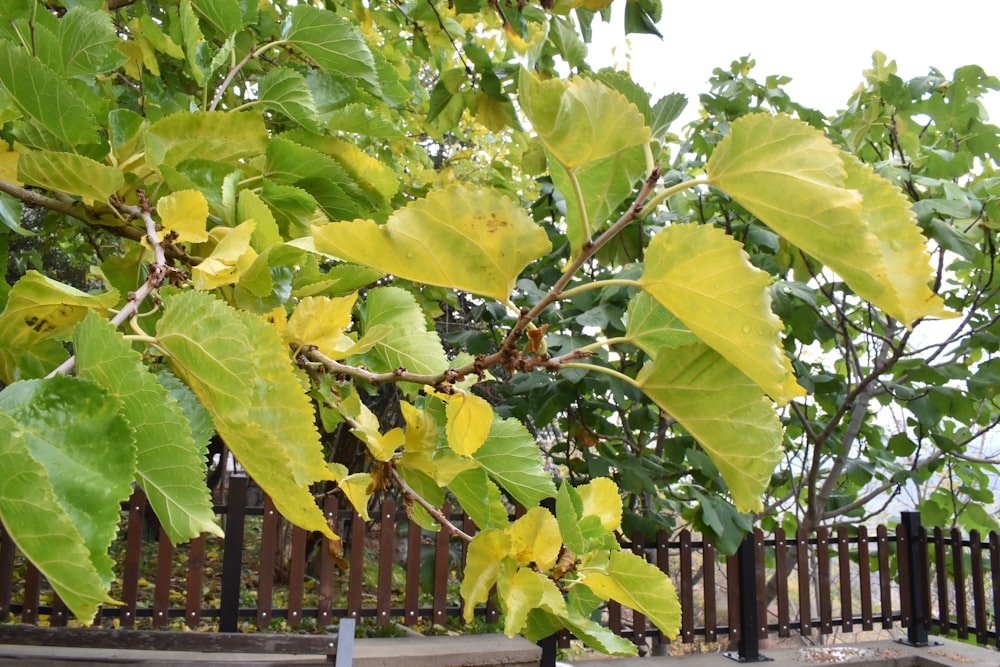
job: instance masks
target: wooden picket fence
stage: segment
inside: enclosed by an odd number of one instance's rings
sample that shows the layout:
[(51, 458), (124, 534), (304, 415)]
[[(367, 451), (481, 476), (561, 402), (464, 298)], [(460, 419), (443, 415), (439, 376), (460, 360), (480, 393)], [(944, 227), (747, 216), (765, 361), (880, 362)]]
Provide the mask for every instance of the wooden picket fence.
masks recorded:
[[(226, 537), (193, 539), (180, 559), (162, 531), (155, 546), (142, 538), (146, 499), (138, 489), (127, 506), (114, 595), (123, 604), (101, 609), (96, 622), (125, 628), (216, 625), (219, 631), (234, 632), (250, 624), (263, 631), (278, 625), (327, 627), (346, 617), (382, 626), (394, 623), (409, 626), (425, 623), (445, 625), (463, 612), (457, 585), (465, 557), (465, 543), (444, 532), (421, 531), (391, 499), (383, 501), (378, 519), (368, 523), (332, 496), (324, 499), (323, 511), (344, 538), (342, 553), (325, 539), (285, 525), (266, 496), (261, 505), (247, 507), (247, 479), (238, 476), (230, 480), (227, 504), (216, 508), (225, 523)], [(683, 608), (679, 642), (726, 642), (743, 656), (755, 654), (757, 639), (798, 635), (823, 635), (903, 627), (917, 643), (929, 632), (1000, 646), (997, 625), (1000, 609), (1000, 535), (961, 534), (958, 530), (924, 529), (906, 513), (900, 526), (819, 528), (814, 534), (754, 531), (733, 556), (721, 555), (712, 543), (686, 530), (672, 537), (663, 532), (647, 543), (639, 534), (625, 544), (671, 575)], [(66, 626), (68, 611), (35, 568), (18, 554), (10, 537), (0, 529), (0, 622)], [(603, 622), (617, 634), (657, 648), (669, 641), (643, 617), (612, 602), (603, 611)], [(492, 602), (475, 610), (477, 620), (498, 623), (500, 610)], [(466, 515), (454, 515), (455, 524), (473, 535), (476, 527)], [(221, 550), (221, 558), (206, 559), (206, 553)], [(557, 639), (564, 645), (571, 639), (565, 633)], [(221, 560), (221, 572), (209, 566)]]

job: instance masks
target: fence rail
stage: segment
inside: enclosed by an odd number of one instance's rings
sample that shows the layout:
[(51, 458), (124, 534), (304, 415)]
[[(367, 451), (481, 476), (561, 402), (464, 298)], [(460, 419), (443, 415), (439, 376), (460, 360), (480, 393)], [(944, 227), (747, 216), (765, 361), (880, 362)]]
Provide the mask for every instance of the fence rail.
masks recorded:
[[(138, 489), (128, 504), (116, 573), (121, 587), (113, 591), (122, 606), (101, 608), (97, 620), (125, 627), (165, 627), (180, 620), (192, 627), (214, 620), (221, 631), (237, 631), (244, 622), (265, 630), (277, 623), (331, 625), (337, 618), (370, 619), (379, 627), (393, 622), (411, 626), (423, 619), (440, 625), (463, 612), (456, 585), (465, 557), (465, 543), (442, 532), (421, 531), (391, 499), (384, 500), (378, 519), (368, 524), (352, 509), (341, 509), (336, 498), (326, 497), (322, 510), (344, 538), (342, 546), (284, 523), (266, 496), (260, 505), (247, 507), (247, 479), (235, 476), (230, 483), (226, 505), (215, 508), (227, 526), (225, 540), (203, 536), (175, 550), (161, 530), (155, 547), (144, 539), (145, 495)], [(628, 546), (672, 576), (681, 602), (680, 643), (725, 641), (740, 648), (740, 656), (755, 653), (757, 639), (903, 627), (916, 643), (933, 631), (1000, 647), (997, 625), (1000, 608), (1000, 536), (908, 526), (905, 514), (899, 526), (819, 528), (815, 533), (751, 533), (735, 556), (723, 556), (711, 542), (685, 530), (672, 537), (661, 531), (650, 543), (635, 535)], [(29, 624), (67, 625), (68, 611), (34, 567), (18, 555), (10, 537), (0, 529), (0, 623), (12, 619)], [(669, 641), (642, 616), (612, 602), (605, 608), (603, 620), (611, 630), (640, 644), (664, 645)], [(498, 622), (500, 613), (493, 602), (475, 610), (480, 621)], [(465, 532), (475, 533), (475, 526), (466, 515), (453, 518)]]

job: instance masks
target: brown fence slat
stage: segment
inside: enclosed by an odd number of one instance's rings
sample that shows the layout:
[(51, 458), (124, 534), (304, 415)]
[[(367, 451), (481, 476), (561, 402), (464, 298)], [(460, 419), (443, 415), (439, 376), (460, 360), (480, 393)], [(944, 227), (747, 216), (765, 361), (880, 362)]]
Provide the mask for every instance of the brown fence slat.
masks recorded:
[(58, 594), (53, 593), (53, 597), (49, 622), (51, 627), (66, 627), (67, 623), (68, 609), (65, 603)]
[(405, 615), (404, 624), (413, 626), (418, 620), (418, 612), (420, 589), (420, 571), (422, 540), (422, 528), (411, 518), (408, 522), (406, 579), (405, 598)]
[[(669, 551), (669, 536), (665, 530), (661, 529), (657, 531), (656, 542), (656, 552), (655, 559), (657, 568), (666, 575), (670, 574)], [(661, 632), (656, 639), (657, 645), (665, 647), (671, 641)]]
[(350, 533), (350, 557), (347, 611), (348, 616), (356, 619), (360, 617), (363, 597), (363, 575), (365, 564), (364, 556), (366, 531), (363, 518), (357, 512), (352, 510), (352, 515)]
[[(646, 616), (634, 610), (633, 617), (633, 643), (639, 646), (645, 646), (646, 642)], [(645, 535), (640, 531), (635, 531), (632, 536), (631, 549), (632, 553), (646, 560), (645, 541)]]
[(989, 538), (990, 559), (991, 567), (991, 577), (993, 605), (993, 616), (995, 625), (995, 646), (1000, 649), (1000, 536), (996, 531), (991, 531)]
[(786, 534), (783, 528), (777, 527), (774, 536), (775, 562), (775, 579), (776, 587), (775, 592), (777, 611), (778, 637), (790, 637), (789, 619), (790, 613), (788, 582), (789, 571), (788, 571)]
[(16, 546), (4, 527), (0, 523), (0, 623), (6, 623), (9, 619), (10, 609), (13, 587), (13, 571)]
[(957, 634), (960, 639), (967, 639), (969, 635), (969, 624), (965, 569), (964, 565), (963, 540), (959, 530), (956, 525), (950, 532), (952, 563), (952, 568), (954, 579), (956, 624), (957, 628)]
[(608, 622), (608, 629), (616, 635), (621, 636), (623, 632), (622, 621), (622, 609), (621, 604), (613, 600), (609, 600), (607, 604)]
[(801, 636), (811, 636), (812, 630), (812, 621), (811, 590), (812, 584), (810, 576), (808, 538), (806, 531), (800, 528), (796, 533), (796, 548), (799, 596), (799, 627)]
[(22, 623), (33, 625), (37, 625), (38, 619), (40, 573), (33, 563), (28, 562), (26, 572), (22, 605), (21, 619)]
[(279, 521), (279, 516), (273, 502), (269, 496), (265, 496), (263, 502), (263, 513), (259, 559), (258, 586), (256, 622), (258, 629), (265, 630), (269, 627), (273, 619), (273, 591), (276, 561)]
[(703, 554), (703, 584), (705, 637), (708, 642), (717, 642), (717, 630), (718, 626), (716, 592), (716, 551), (712, 542), (704, 537)]
[(726, 559), (727, 601), (728, 633), (728, 637), (730, 646), (734, 647), (739, 640), (740, 634), (739, 574), (737, 560), (735, 554), (731, 554)]
[(192, 629), (200, 624), (202, 595), (202, 587), (205, 556), (205, 535), (203, 534), (191, 540), (188, 563), (187, 584), (187, 589), (185, 605), (185, 622)]
[(681, 637), (683, 643), (692, 643), (694, 639), (694, 610), (692, 545), (691, 532), (686, 529), (680, 532), (679, 537), (680, 548), (679, 559), (680, 592), (681, 612)]
[[(442, 527), (435, 536), (434, 574), (433, 593), (433, 622), (443, 625), (446, 619), (447, 607), (447, 595), (448, 588), (450, 535), (449, 531)], [(451, 511), (449, 503), (445, 501), (442, 506), (441, 510), (445, 517), (450, 516)]]
[(287, 621), (290, 626), (295, 627), (301, 625), (303, 616), (303, 608), (306, 553), (308, 532), (296, 525), (292, 530), (292, 547), (289, 562), (289, 579), (288, 598)]
[(828, 528), (820, 526), (817, 530), (816, 544), (818, 589), (820, 620), (820, 629), (822, 634), (829, 634), (833, 633), (832, 616), (832, 603), (830, 569), (829, 540)]
[(393, 555), (395, 544), (395, 526), (396, 504), (392, 498), (386, 498), (382, 503), (379, 547), (378, 576), (376, 606), (376, 623), (380, 626), (386, 626), (390, 621), (390, 611), (392, 604), (392, 583)]
[(849, 531), (847, 525), (840, 525), (837, 530), (838, 571), (841, 595), (841, 627), (846, 632), (853, 632), (853, 592), (851, 570), (851, 563)]
[(857, 526), (858, 559), (859, 571), (861, 616), (862, 630), (867, 631), (874, 630), (872, 610), (871, 569), (868, 531), (865, 526)]
[(933, 534), (936, 592), (937, 592), (939, 632), (946, 635), (951, 629), (948, 579), (947, 554), (945, 547), (944, 533), (942, 527), (934, 527)]
[(142, 545), (143, 514), (146, 506), (146, 495), (141, 488), (136, 487), (129, 501), (129, 507), (127, 524), (124, 569), (122, 573), (122, 606), (120, 612), (120, 623), (123, 628), (134, 628), (138, 593), (138, 581), (140, 577), (140, 561)]
[(880, 589), (880, 605), (883, 628), (890, 630), (893, 626), (892, 595), (891, 596), (892, 573), (889, 567), (889, 540), (887, 527), (881, 524), (876, 530), (878, 566)]
[(933, 614), (930, 608), (931, 592), (932, 583), (929, 575), (930, 571), (929, 548), (929, 544), (928, 533), (925, 527), (920, 526), (919, 531), (919, 546), (920, 550), (919, 557), (920, 566), (923, 573), (923, 608), (925, 636), (931, 627)]
[(972, 530), (969, 537), (971, 556), (971, 568), (973, 603), (973, 611), (976, 637), (979, 644), (986, 644), (988, 640), (988, 634), (984, 571), (983, 566), (983, 552), (981, 540), (978, 531)]
[[(335, 593), (335, 569), (334, 550), (342, 549), (343, 544), (341, 540), (332, 540), (324, 535), (321, 539), (320, 564), (317, 615), (319, 626), (324, 627), (331, 625), (333, 620), (332, 611), (333, 600)], [(335, 496), (329, 494), (324, 501), (324, 514), (328, 524), (336, 532), (337, 528), (336, 523), (338, 515), (339, 504)]]
[(162, 525), (159, 532), (156, 573), (153, 606), (153, 625), (157, 628), (162, 628), (169, 625), (170, 594), (172, 587), (173, 560), (174, 548)]
[(765, 589), (766, 582), (765, 571), (764, 540), (761, 528), (754, 529), (754, 539), (755, 561), (756, 566), (755, 573), (755, 584), (757, 595), (758, 639), (767, 639), (768, 635), (768, 625), (767, 618), (768, 606), (766, 597), (763, 593)]

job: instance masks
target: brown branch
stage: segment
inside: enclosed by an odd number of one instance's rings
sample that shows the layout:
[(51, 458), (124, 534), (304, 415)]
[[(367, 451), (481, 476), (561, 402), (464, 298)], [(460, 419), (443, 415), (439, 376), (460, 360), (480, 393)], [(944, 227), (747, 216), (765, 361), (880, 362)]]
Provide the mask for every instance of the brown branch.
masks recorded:
[(409, 499), (418, 503), (435, 519), (440, 523), (442, 527), (450, 531), (451, 534), (456, 536), (466, 542), (471, 542), (473, 538), (458, 527), (445, 516), (441, 511), (428, 501), (421, 496), (408, 485), (394, 468), (392, 468), (392, 477), (400, 487), (404, 495)]

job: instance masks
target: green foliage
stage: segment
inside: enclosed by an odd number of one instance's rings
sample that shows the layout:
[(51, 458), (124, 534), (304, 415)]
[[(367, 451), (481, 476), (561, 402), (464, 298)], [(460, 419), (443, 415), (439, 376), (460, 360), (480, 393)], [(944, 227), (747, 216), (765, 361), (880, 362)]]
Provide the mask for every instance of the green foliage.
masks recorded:
[[(669, 128), (686, 103), (678, 94), (655, 100), (624, 72), (592, 72), (585, 61), (590, 22), (607, 2), (512, 6), (475, 2), (356, 6), (346, 13), (299, 3), (183, 0), (179, 3), (121, 3), (117, 10), (23, 2), (0, 9), (1, 248), (35, 238), (52, 252), (11, 256), (0, 321), (0, 457), (15, 474), (0, 485), (0, 520), (77, 616), (88, 620), (107, 599), (108, 555), (120, 501), (134, 482), (143, 486), (172, 541), (216, 532), (203, 479), (204, 443), (216, 433), (291, 522), (333, 536), (316, 498), (339, 491), (364, 516), (373, 493), (400, 493), (416, 522), (470, 539), (462, 589), (468, 615), (496, 586), (507, 632), (540, 637), (566, 627), (594, 648), (622, 655), (635, 650), (590, 619), (605, 599), (626, 603), (675, 635), (681, 615), (669, 578), (622, 545), (623, 538), (689, 521), (723, 548), (734, 548), (757, 511), (807, 524), (858, 513), (863, 502), (914, 480), (943, 482), (923, 503), (929, 514), (987, 527), (989, 461), (970, 455), (970, 444), (1000, 421), (996, 404), (994, 260), (997, 131), (983, 119), (977, 98), (999, 84), (976, 67), (902, 83), (881, 55), (845, 114), (830, 120), (787, 99), (779, 76), (758, 84), (744, 61), (717, 72), (701, 118), (678, 135)], [(913, 344), (925, 320), (965, 315), (947, 344)], [(653, 33), (662, 8), (656, 1), (627, 3), (626, 30)], [(466, 510), (482, 530), (462, 535), (439, 510), (446, 498)], [(868, 410), (877, 400), (904, 415), (896, 434)], [(65, 263), (92, 267), (75, 286), (56, 279)], [(507, 520), (512, 503), (524, 505), (523, 517)]]

